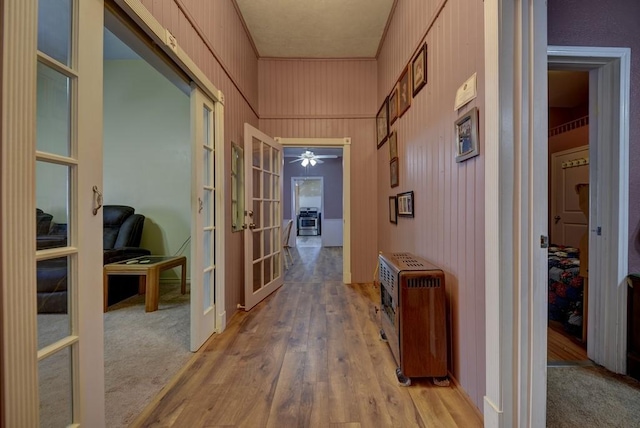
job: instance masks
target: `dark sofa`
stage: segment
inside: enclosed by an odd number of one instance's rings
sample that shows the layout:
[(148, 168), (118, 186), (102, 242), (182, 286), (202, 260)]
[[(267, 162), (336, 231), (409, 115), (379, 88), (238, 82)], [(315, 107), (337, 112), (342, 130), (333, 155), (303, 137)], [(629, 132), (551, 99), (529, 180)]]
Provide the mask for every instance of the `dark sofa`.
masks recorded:
[[(142, 214), (135, 214), (134, 208), (128, 206), (114, 205), (104, 205), (103, 210), (104, 231), (103, 236), (103, 263), (107, 264), (150, 254), (150, 251), (139, 247), (145, 218)], [(62, 258), (45, 260), (37, 262), (37, 295), (38, 313), (67, 313), (67, 258)], [(53, 217), (41, 210), (36, 211), (37, 226), (37, 249), (45, 249), (67, 246), (67, 235), (66, 224), (55, 223)], [(114, 287), (114, 293), (109, 293), (110, 301), (116, 301), (134, 294), (137, 290), (137, 282), (128, 277), (121, 277), (111, 281), (110, 288)]]

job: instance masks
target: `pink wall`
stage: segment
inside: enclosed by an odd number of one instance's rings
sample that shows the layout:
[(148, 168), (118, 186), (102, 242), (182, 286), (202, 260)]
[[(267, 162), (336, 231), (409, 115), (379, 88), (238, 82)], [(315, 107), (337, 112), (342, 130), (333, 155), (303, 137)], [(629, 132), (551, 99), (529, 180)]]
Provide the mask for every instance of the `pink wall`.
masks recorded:
[[(231, 0), (219, 1), (171, 0), (142, 0), (144, 4), (159, 22), (170, 30), (177, 39), (180, 46), (194, 61), (210, 80), (225, 95), (225, 119), (224, 130), (226, 150), (225, 170), (230, 170), (231, 141), (243, 145), (243, 130), (245, 122), (258, 126), (257, 106), (258, 102), (258, 61)], [(226, 311), (228, 320), (236, 311), (236, 304), (244, 302), (243, 242), (241, 233), (231, 233), (230, 202), (225, 205), (227, 223), (224, 228), (227, 238), (225, 251), (226, 261)], [(225, 195), (230, 195), (230, 179), (224, 183)]]
[[(425, 39), (428, 45), (428, 83), (415, 97), (409, 110), (392, 125), (398, 135), (400, 186), (390, 188), (388, 142), (377, 152), (377, 211), (385, 214), (378, 217), (379, 249), (387, 251), (410, 251), (440, 266), (446, 272), (450, 337), (450, 370), (474, 403), (481, 409), (485, 387), (484, 180), (483, 132), (484, 98), (483, 3), (463, 0), (405, 0), (398, 3), (379, 57), (376, 110), (391, 91), (402, 70)], [(474, 105), (480, 109), (480, 156), (459, 164), (454, 159), (454, 120)], [(415, 191), (415, 219), (399, 218), (397, 225), (391, 224), (386, 214), (389, 196), (409, 190)], [(477, 72), (478, 97), (459, 112), (453, 112), (455, 91), (468, 77)]]
[(351, 253), (353, 282), (371, 282), (377, 259), (378, 242), (376, 233), (377, 213), (373, 208), (376, 204), (376, 159), (374, 119), (376, 112), (376, 62), (372, 60), (277, 60), (259, 60), (259, 84), (260, 128), (271, 136), (289, 138), (351, 138), (352, 161), (351, 170), (352, 248)]
[(635, 124), (640, 123), (640, 50), (640, 27), (637, 22), (640, 17), (640, 3), (636, 0), (620, 0), (613, 2), (604, 2), (597, 0), (548, 0), (548, 45), (630, 47), (632, 51), (631, 58), (631, 73), (629, 123), (629, 163), (630, 167), (629, 194), (629, 272), (640, 272), (640, 170), (633, 167), (640, 162), (640, 130)]

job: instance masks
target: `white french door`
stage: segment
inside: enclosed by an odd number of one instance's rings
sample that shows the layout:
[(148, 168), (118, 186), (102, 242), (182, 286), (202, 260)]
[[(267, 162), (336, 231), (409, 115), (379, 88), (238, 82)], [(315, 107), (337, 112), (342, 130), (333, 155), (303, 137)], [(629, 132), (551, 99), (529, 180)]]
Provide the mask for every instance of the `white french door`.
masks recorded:
[(282, 207), (281, 203), (282, 187), (282, 146), (272, 138), (245, 122), (245, 200), (246, 214), (245, 221), (247, 225), (245, 232), (245, 310), (249, 310), (283, 284), (282, 257)]
[[(193, 215), (192, 226), (191, 295), (191, 350), (196, 351), (216, 331), (216, 295), (219, 286), (219, 270), (217, 263), (222, 250), (219, 246), (221, 230), (217, 216), (219, 210), (215, 207), (221, 203), (221, 193), (218, 187), (222, 180), (218, 173), (216, 161), (219, 156), (218, 152), (220, 131), (216, 125), (216, 108), (221, 108), (221, 105), (216, 105), (197, 85), (193, 84), (191, 96), (191, 114), (193, 147), (192, 152), (192, 209)], [(224, 302), (219, 303), (224, 308)]]
[(37, 358), (39, 419), (42, 426), (64, 426), (75, 424), (90, 427), (103, 427), (104, 422), (103, 317), (101, 312), (103, 293), (102, 278), (102, 119), (102, 74), (103, 0), (38, 0), (38, 30), (36, 83), (35, 201), (38, 212), (36, 216), (36, 294), (38, 347)]

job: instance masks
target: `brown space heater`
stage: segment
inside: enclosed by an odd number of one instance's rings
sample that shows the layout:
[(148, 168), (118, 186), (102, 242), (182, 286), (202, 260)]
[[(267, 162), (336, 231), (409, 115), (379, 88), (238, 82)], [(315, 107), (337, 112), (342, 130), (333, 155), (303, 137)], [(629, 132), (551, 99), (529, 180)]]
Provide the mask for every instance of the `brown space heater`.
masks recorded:
[[(381, 252), (379, 256), (379, 275), (381, 302), (381, 338), (387, 341), (398, 366), (396, 373), (399, 382), (406, 386), (410, 385), (412, 377), (423, 377), (446, 378), (447, 372), (446, 297), (445, 292), (445, 278), (442, 270), (424, 260), (406, 252), (387, 253)], [(441, 380), (433, 379), (436, 384), (449, 384), (447, 379)]]

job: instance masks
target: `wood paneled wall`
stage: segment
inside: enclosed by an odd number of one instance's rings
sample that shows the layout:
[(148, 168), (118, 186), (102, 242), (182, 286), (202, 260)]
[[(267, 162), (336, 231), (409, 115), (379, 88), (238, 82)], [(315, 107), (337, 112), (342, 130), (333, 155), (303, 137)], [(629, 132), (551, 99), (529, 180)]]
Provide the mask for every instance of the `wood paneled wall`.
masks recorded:
[(352, 282), (371, 282), (377, 259), (378, 243), (377, 239), (376, 184), (376, 154), (375, 131), (377, 65), (375, 60), (268, 60), (259, 60), (259, 84), (260, 128), (271, 136), (289, 138), (337, 138), (350, 137), (352, 146), (351, 185), (352, 236), (351, 240)]
[[(230, 171), (231, 149), (231, 141), (243, 146), (243, 130), (245, 122), (258, 127), (257, 107), (258, 103), (258, 69), (257, 58), (231, 0), (217, 1), (177, 0), (142, 0), (144, 4), (159, 22), (171, 31), (176, 38), (180, 46), (194, 61), (210, 80), (225, 95), (225, 156), (224, 165), (225, 171)], [(226, 235), (226, 300), (225, 304), (228, 320), (236, 311), (236, 304), (244, 302), (243, 238), (241, 232), (231, 233), (231, 205), (228, 201), (225, 205), (226, 215), (226, 223), (223, 228)], [(229, 200), (231, 181), (228, 177), (224, 183), (225, 202)]]
[[(483, 26), (483, 3), (460, 0), (405, 0), (398, 3), (379, 56), (378, 64), (377, 101), (378, 107), (391, 91), (404, 66), (410, 62), (415, 51), (426, 40), (428, 47), (428, 84), (415, 96), (408, 111), (392, 125), (398, 134), (399, 168), (399, 187), (391, 188), (389, 176), (389, 147), (387, 142), (377, 153), (378, 176), (377, 187), (379, 216), (378, 231), (380, 249), (387, 251), (410, 251), (440, 266), (446, 273), (450, 342), (450, 370), (472, 400), (481, 410), (485, 386), (484, 182), (483, 133), (484, 81)], [(454, 161), (454, 120), (474, 106), (480, 109), (480, 156), (459, 164)], [(387, 220), (388, 197), (410, 189), (415, 192), (415, 219), (399, 218), (397, 226)], [(477, 71), (478, 97), (458, 112), (453, 110), (456, 88)]]
[[(480, 409), (485, 388), (484, 277), (484, 163), (482, 153), (483, 137), (483, 3), (460, 0), (405, 0), (398, 3), (378, 60), (257, 60), (231, 1), (202, 2), (194, 0), (144, 0), (145, 5), (177, 38), (181, 46), (225, 95), (225, 139), (228, 147), (232, 141), (242, 144), (242, 124), (247, 121), (272, 136), (314, 138), (352, 137), (352, 278), (354, 282), (371, 282), (379, 250), (409, 250), (436, 263), (447, 273), (451, 359), (450, 370)], [(389, 94), (397, 78), (423, 40), (424, 34), (429, 47), (428, 84), (416, 97), (407, 113), (393, 125), (398, 133), (400, 186), (391, 190), (389, 185), (389, 163), (388, 144), (376, 151), (375, 136), (375, 115), (384, 97)], [(473, 106), (480, 108), (480, 156), (458, 165), (454, 160), (453, 124), (457, 116)], [(227, 232), (227, 315), (232, 316), (237, 302), (243, 302), (242, 237), (230, 232), (230, 225), (224, 225)], [(416, 215), (414, 219), (400, 219), (396, 227), (387, 220), (388, 196), (406, 190), (415, 191)], [(478, 73), (478, 98), (459, 112), (453, 112), (455, 90), (474, 72)], [(229, 168), (230, 158), (227, 154), (224, 167)]]

